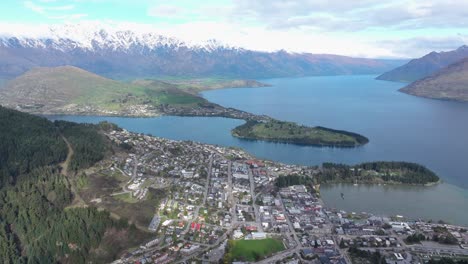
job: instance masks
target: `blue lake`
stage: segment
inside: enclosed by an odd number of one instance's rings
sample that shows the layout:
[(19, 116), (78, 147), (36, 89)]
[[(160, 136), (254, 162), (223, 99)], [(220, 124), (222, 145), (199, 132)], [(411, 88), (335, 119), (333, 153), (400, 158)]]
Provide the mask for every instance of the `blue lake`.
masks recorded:
[[(265, 114), (278, 119), (292, 121), (308, 125), (318, 125), (361, 133), (370, 139), (370, 143), (362, 147), (352, 149), (322, 148), (263, 142), (259, 141), (245, 141), (230, 136), (230, 130), (244, 121), (220, 118), (182, 117), (130, 118), (83, 116), (68, 116), (50, 117), (79, 122), (96, 122), (107, 120), (131, 131), (146, 133), (171, 139), (190, 140), (219, 145), (241, 147), (260, 158), (296, 164), (315, 165), (324, 162), (354, 163), (377, 160), (397, 160), (418, 162), (437, 172), (446, 183), (431, 188), (417, 189), (393, 187), (405, 193), (403, 197), (400, 192), (379, 186), (358, 189), (363, 198), (361, 203), (351, 201), (352, 193), (357, 190), (347, 186), (327, 186), (323, 188), (324, 201), (338, 208), (362, 211), (363, 207), (369, 212), (386, 213), (399, 213), (414, 217), (419, 215), (424, 218), (443, 219), (458, 223), (468, 224), (468, 103), (463, 103), (433, 100), (416, 97), (397, 92), (404, 84), (373, 80), (374, 76), (328, 76), (324, 77), (289, 78), (262, 80), (274, 86), (265, 88), (241, 88), (217, 90), (204, 92), (203, 96), (209, 100), (224, 106), (236, 108), (258, 114)], [(411, 200), (418, 200), (419, 209), (399, 210), (404, 200), (411, 204)], [(386, 197), (380, 201), (386, 206), (376, 207), (375, 203), (365, 203), (373, 197)], [(351, 195), (349, 199), (336, 199), (342, 191)], [(425, 194), (435, 198), (425, 203), (420, 201)], [(400, 198), (406, 199), (391, 199), (392, 192)], [(454, 205), (449, 209), (446, 205)], [(453, 212), (462, 212), (457, 215)]]

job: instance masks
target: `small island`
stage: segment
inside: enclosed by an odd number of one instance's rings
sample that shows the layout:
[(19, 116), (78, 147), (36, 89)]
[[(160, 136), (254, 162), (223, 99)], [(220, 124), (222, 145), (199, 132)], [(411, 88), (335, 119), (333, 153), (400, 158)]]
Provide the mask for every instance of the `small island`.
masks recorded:
[(291, 122), (287, 122), (271, 119), (264, 121), (249, 120), (244, 124), (233, 129), (232, 131), (232, 135), (239, 138), (253, 140), (262, 140), (281, 143), (289, 143), (291, 144), (330, 147), (355, 147), (363, 145), (369, 142), (367, 138), (361, 135), (355, 133), (321, 127), (308, 127)]

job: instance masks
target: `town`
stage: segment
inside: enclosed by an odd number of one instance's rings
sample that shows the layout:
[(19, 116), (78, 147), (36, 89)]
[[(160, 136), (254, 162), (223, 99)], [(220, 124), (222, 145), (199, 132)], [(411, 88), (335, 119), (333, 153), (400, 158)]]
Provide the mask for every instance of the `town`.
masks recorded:
[[(278, 186), (277, 177), (291, 175), (306, 175), (313, 178), (321, 168), (290, 165), (257, 159), (242, 150), (198, 143), (189, 141), (176, 141), (120, 130), (106, 132), (107, 137), (127, 151), (116, 153), (108, 160), (100, 163), (96, 173), (112, 175), (119, 174), (122, 182), (118, 190), (105, 194), (113, 199), (136, 205), (147, 200), (155, 193), (164, 193), (157, 203), (153, 204), (146, 220), (140, 228), (152, 233), (152, 238), (141, 244), (139, 248), (130, 249), (113, 263), (317, 263), (371, 263), (376, 258), (387, 263), (424, 263), (431, 259), (439, 259), (446, 257), (463, 259), (468, 257), (468, 234), (466, 228), (439, 222), (435, 223), (398, 216), (387, 217), (357, 212), (347, 212), (334, 208), (328, 208), (320, 198), (319, 186), (313, 184)], [(92, 201), (98, 206), (107, 198), (95, 194)], [(144, 214), (135, 210), (134, 214)]]

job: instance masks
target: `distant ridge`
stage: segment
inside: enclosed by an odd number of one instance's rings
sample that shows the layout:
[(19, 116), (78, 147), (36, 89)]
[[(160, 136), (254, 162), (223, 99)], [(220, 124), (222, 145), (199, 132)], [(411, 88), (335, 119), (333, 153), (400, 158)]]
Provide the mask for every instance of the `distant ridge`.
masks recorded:
[(400, 60), (385, 60), (347, 57), (345, 56), (288, 52), (283, 50), (274, 52), (254, 51), (228, 45), (212, 39), (201, 43), (192, 43), (150, 32), (137, 32), (126, 30), (115, 30), (76, 25), (64, 25), (60, 27), (51, 28), (49, 32), (42, 36), (13, 34), (0, 36), (0, 78), (9, 79), (16, 77), (35, 67), (54, 67), (68, 65), (72, 65), (103, 76), (114, 79), (122, 79), (153, 78), (163, 76), (215, 77), (216, 76), (247, 79), (320, 75), (377, 74), (391, 69), (404, 63)]
[(377, 79), (382, 80), (394, 81), (401, 82), (412, 82), (428, 76), (443, 68), (464, 58), (468, 57), (468, 46), (464, 45), (453, 51), (443, 52), (432, 52), (420, 58), (411, 60), (411, 61), (404, 65), (396, 68), (377, 77)]
[(468, 58), (465, 58), (444, 68), (429, 76), (415, 82), (399, 90), (401, 91), (410, 94), (423, 97), (438, 99), (454, 100), (468, 102)]

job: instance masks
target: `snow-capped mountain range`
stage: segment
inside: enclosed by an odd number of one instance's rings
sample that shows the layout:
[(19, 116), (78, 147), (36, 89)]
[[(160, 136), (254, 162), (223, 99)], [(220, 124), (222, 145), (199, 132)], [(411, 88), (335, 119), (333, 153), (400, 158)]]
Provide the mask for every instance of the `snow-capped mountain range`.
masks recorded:
[(94, 24), (78, 25), (69, 24), (57, 26), (38, 26), (35, 30), (31, 30), (2, 27), (0, 31), (0, 78), (9, 79), (17, 76), (34, 67), (43, 66), (51, 67), (55, 66), (70, 65), (112, 78), (122, 78), (153, 77), (164, 75), (203, 76), (220, 76), (254, 78), (318, 75), (357, 74), (369, 74), (380, 73), (393, 68), (402, 62), (395, 61), (354, 58), (334, 55), (306, 54), (291, 53), (284, 51), (270, 52), (254, 51), (232, 46), (213, 39), (204, 41), (188, 41), (161, 34), (151, 28), (143, 30), (132, 30), (125, 28)]
[(153, 31), (134, 31), (127, 29), (117, 29), (107, 26), (98, 27), (94, 24), (67, 24), (58, 26), (52, 26), (41, 29), (36, 32), (20, 32), (16, 34), (9, 32), (0, 32), (0, 45), (8, 47), (43, 48), (41, 49), (52, 48), (65, 52), (69, 52), (77, 49), (81, 49), (89, 51), (105, 50), (120, 51), (127, 52), (134, 48), (144, 48), (152, 50), (162, 47), (168, 47), (173, 49), (184, 48), (199, 50), (211, 51), (217, 49), (240, 49), (220, 42), (214, 39), (209, 39), (205, 41), (184, 41), (175, 37), (164, 36)]

